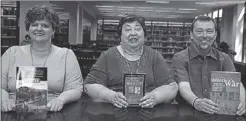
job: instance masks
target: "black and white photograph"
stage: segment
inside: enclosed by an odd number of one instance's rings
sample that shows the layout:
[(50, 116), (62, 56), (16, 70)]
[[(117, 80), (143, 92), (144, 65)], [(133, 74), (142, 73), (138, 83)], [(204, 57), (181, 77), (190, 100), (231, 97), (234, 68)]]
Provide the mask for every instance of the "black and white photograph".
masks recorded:
[(1, 83), (1, 99), (1, 121), (167, 121), (246, 121), (246, 35), (246, 18), (245, 14), (246, 0), (110, 0), (24, 0), (0, 0), (1, 16)]

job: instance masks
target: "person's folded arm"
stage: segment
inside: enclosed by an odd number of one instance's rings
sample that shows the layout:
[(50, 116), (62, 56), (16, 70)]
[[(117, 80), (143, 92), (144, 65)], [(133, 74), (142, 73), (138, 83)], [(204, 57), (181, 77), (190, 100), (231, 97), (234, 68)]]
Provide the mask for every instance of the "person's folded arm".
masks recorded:
[(186, 58), (184, 57), (180, 54), (175, 54), (172, 61), (172, 66), (174, 73), (174, 80), (178, 83), (178, 87), (180, 94), (189, 104), (193, 105), (194, 100), (197, 98), (198, 98), (191, 89), (191, 86), (189, 82), (189, 78), (187, 69), (185, 67), (186, 64), (184, 60)]
[(116, 92), (112, 90), (111, 90), (104, 86), (100, 84), (87, 84), (83, 87), (85, 87), (85, 91), (93, 100), (97, 102), (101, 102), (112, 103), (111, 101), (113, 100), (111, 99)]
[(191, 83), (187, 82), (183, 81), (184, 82), (180, 82), (178, 85), (178, 88), (181, 95), (189, 104), (193, 105), (194, 100), (197, 98), (198, 98), (193, 92), (191, 89), (190, 84)]
[(104, 53), (103, 51), (97, 61), (92, 67), (89, 74), (87, 76), (85, 80), (84, 89), (85, 87), (85, 93), (87, 93), (94, 101), (105, 102), (111, 103), (111, 98), (116, 92), (107, 88), (108, 83), (107, 64), (107, 58), (108, 54), (106, 50)]
[(178, 86), (177, 86), (176, 82), (171, 82), (171, 83), (167, 85), (163, 85), (159, 87), (158, 87), (152, 91), (155, 95), (157, 99), (156, 102), (156, 104), (163, 103), (163, 102), (166, 103), (170, 103), (176, 96), (178, 90)]
[(240, 85), (240, 97), (241, 101), (245, 101), (245, 97), (246, 99), (245, 95), (246, 97), (245, 88), (241, 82)]
[(173, 77), (173, 73), (172, 69), (170, 69), (167, 62), (159, 52), (157, 55), (156, 61), (155, 59), (153, 70), (154, 72), (154, 79), (157, 86), (158, 87), (151, 91), (155, 94), (155, 95), (157, 99), (156, 101), (157, 105), (159, 103), (168, 103), (172, 101), (176, 96), (178, 91), (178, 87), (176, 82), (174, 81)]
[(83, 89), (83, 80), (80, 68), (77, 60), (75, 55), (72, 50), (68, 50), (66, 59), (66, 71), (64, 87), (63, 91), (58, 97), (58, 98), (63, 100), (64, 102), (64, 104), (74, 101), (76, 101), (80, 99)]
[[(1, 76), (0, 80), (1, 84), (1, 102), (2, 106), (1, 110), (4, 111), (8, 111), (12, 110), (12, 109), (15, 105), (14, 106), (14, 101), (10, 101), (11, 99), (9, 98), (8, 85), (8, 75), (10, 64), (12, 64), (13, 61), (12, 60), (14, 59), (17, 46), (13, 46), (6, 50), (6, 52), (2, 55), (1, 60), (1, 65), (0, 63), (1, 71)], [(12, 105), (12, 107), (11, 107), (7, 105)], [(8, 109), (6, 108), (9, 107)]]

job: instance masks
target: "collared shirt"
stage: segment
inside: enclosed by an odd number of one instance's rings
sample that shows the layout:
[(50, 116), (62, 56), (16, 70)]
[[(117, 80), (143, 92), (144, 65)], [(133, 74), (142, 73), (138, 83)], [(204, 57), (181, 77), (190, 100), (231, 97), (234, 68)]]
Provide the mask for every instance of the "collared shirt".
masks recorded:
[(206, 56), (201, 56), (201, 54), (197, 48), (195, 46), (193, 42), (191, 45), (184, 50), (175, 54), (173, 58), (172, 65), (174, 72), (174, 78), (177, 83), (179, 83), (183, 81), (188, 82), (190, 83), (191, 89), (195, 95), (199, 97), (200, 98), (209, 98), (209, 91), (211, 87), (210, 82), (210, 72), (213, 71), (235, 71), (235, 69), (234, 65), (232, 61), (228, 55), (215, 49), (216, 48), (212, 48)]

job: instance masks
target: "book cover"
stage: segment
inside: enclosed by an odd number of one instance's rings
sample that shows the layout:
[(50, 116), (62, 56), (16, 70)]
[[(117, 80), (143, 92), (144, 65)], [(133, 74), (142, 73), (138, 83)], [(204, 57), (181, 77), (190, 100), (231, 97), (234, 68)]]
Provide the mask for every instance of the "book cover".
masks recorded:
[(124, 74), (124, 79), (123, 94), (126, 96), (128, 104), (129, 104), (129, 107), (138, 107), (140, 102), (140, 100), (145, 94), (145, 74)]
[(19, 112), (46, 112), (47, 110), (47, 96), (48, 92), (47, 75), (47, 67), (42, 67), (24, 66), (20, 66), (16, 68), (16, 79), (17, 77), (16, 86), (16, 111)]
[(211, 84), (210, 99), (216, 103), (217, 104), (219, 104), (219, 110), (218, 114), (232, 115), (236, 115), (237, 108), (240, 102), (240, 91), (241, 73), (239, 72), (234, 72), (216, 71), (212, 71), (211, 74)]

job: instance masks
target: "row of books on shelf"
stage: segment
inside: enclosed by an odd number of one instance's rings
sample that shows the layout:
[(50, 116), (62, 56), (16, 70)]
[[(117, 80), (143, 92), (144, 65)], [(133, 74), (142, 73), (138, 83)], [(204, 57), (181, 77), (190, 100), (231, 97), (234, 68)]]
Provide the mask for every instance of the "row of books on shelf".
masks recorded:
[(162, 46), (164, 44), (174, 44), (187, 43), (191, 43), (190, 39), (189, 41), (163, 41), (155, 39), (153, 40), (149, 40), (145, 42), (148, 43), (153, 43), (151, 44), (155, 45), (159, 46), (157, 45)]
[(91, 61), (95, 61), (99, 58), (95, 56), (90, 57), (86, 57), (80, 56), (82, 57), (77, 57), (78, 60), (83, 60), (87, 61), (85, 60)]
[[(4, 46), (8, 47), (10, 46), (17, 45), (19, 42), (15, 40), (18, 40), (18, 36), (17, 38), (18, 33), (17, 33), (19, 28), (17, 28), (18, 24), (17, 19), (17, 2), (15, 1), (2, 1), (1, 4), (1, 45)], [(2, 50), (6, 50), (4, 49), (2, 48)]]
[(10, 26), (16, 26), (17, 22), (16, 24), (16, 18), (3, 18), (2, 16), (1, 21), (1, 26), (7, 27)]
[(182, 49), (168, 48), (162, 49), (164, 48), (159, 49), (161, 48), (152, 48), (154, 49), (161, 53), (162, 54), (175, 54), (177, 52), (181, 51)]
[[(5, 36), (2, 36), (1, 41), (1, 47), (5, 46), (7, 48), (13, 45), (17, 45), (18, 43), (19, 42), (15, 40), (17, 39), (13, 37), (14, 38), (2, 38)], [(7, 35), (6, 37), (8, 37)]]
[(13, 30), (14, 27), (10, 29), (2, 28), (1, 30), (1, 34), (2, 38), (16, 38), (17, 33), (15, 32), (17, 32), (14, 28)]
[[(146, 37), (149, 43), (150, 42), (156, 42), (171, 43), (176, 43), (174, 42), (181, 43), (189, 43), (190, 37), (189, 35), (185, 36), (168, 35), (155, 35), (151, 36), (147, 35), (147, 37)], [(104, 40), (111, 41), (120, 41), (120, 37), (119, 39), (118, 35), (112, 34), (105, 34), (103, 35), (98, 35), (97, 38), (99, 40), (101, 40), (106, 41)]]
[[(191, 23), (181, 22), (162, 22), (150, 21), (146, 21), (146, 31), (148, 40), (151, 39), (156, 39), (161, 36), (160, 40), (164, 40), (171, 36), (175, 39), (180, 40), (188, 40), (186, 39), (185, 38), (190, 35), (189, 34), (190, 28), (189, 28)], [(107, 40), (118, 40), (117, 29), (118, 23), (116, 22), (103, 22), (103, 20), (99, 20), (98, 23), (98, 39)]]
[(15, 6), (11, 7), (12, 6), (8, 6), (0, 5), (2, 6), (1, 9), (2, 13), (1, 11), (1, 15), (16, 15), (17, 13), (16, 14), (17, 8)]

